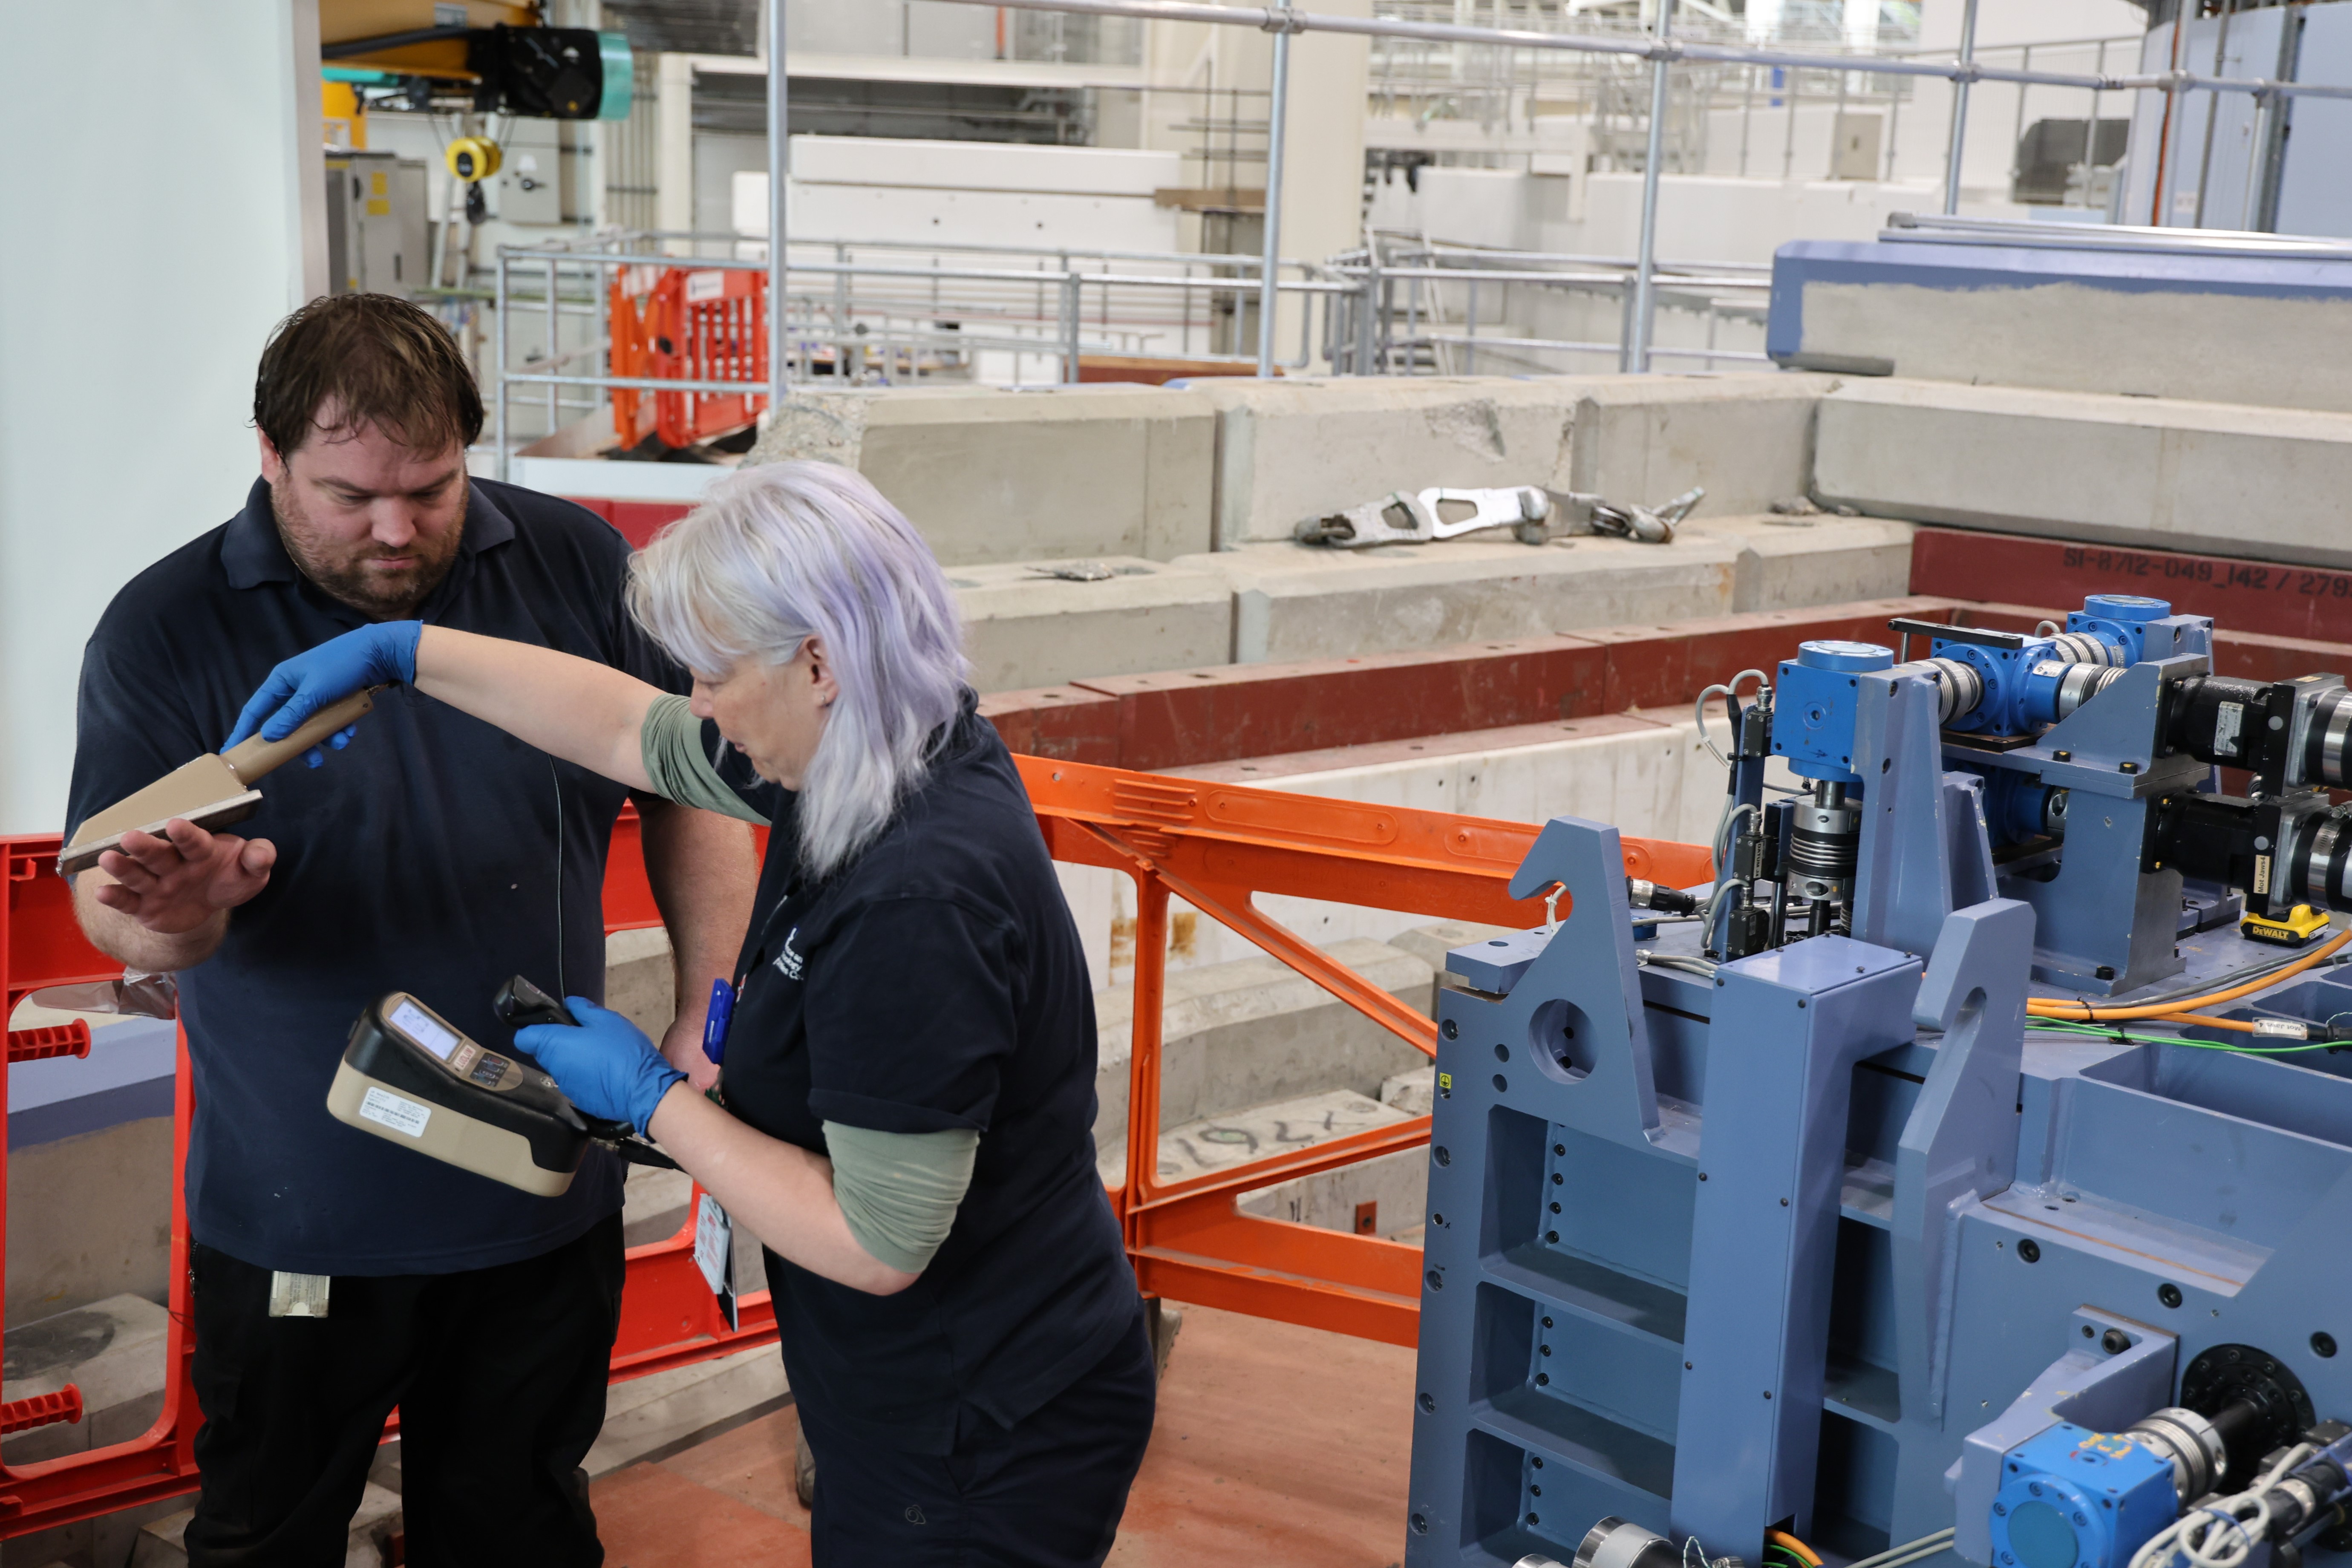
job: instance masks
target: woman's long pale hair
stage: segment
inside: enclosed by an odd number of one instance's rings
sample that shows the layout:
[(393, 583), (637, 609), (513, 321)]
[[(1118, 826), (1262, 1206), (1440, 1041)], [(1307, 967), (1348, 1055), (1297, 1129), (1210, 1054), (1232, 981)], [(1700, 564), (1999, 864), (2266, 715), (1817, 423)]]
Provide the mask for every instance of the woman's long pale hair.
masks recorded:
[(629, 610), (658, 643), (696, 672), (722, 677), (745, 658), (782, 664), (812, 635), (820, 637), (839, 688), (798, 796), (798, 838), (803, 863), (815, 877), (829, 875), (870, 844), (928, 773), (932, 735), (957, 716), (968, 668), (956, 603), (934, 554), (914, 528), (862, 474), (828, 462), (791, 461), (743, 468), (714, 484), (700, 505), (661, 532), (634, 561), (628, 586)]

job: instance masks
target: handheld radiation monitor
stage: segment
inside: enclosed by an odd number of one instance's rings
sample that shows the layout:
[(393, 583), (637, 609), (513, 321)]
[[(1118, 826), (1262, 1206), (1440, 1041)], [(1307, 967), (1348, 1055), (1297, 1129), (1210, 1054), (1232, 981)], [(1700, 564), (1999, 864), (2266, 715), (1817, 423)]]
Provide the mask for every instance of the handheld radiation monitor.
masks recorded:
[[(589, 1118), (573, 1106), (533, 1059), (519, 1050), (491, 1051), (471, 1039), (411, 994), (394, 991), (370, 1005), (354, 1024), (326, 1101), (330, 1113), (346, 1125), (539, 1196), (566, 1192), (591, 1142), (602, 1142), (627, 1161), (675, 1168), (673, 1161), (634, 1136), (627, 1125)], [(494, 1005), (500, 1018), (512, 1026), (541, 1023), (576, 1025), (566, 1008), (519, 976), (501, 988)]]

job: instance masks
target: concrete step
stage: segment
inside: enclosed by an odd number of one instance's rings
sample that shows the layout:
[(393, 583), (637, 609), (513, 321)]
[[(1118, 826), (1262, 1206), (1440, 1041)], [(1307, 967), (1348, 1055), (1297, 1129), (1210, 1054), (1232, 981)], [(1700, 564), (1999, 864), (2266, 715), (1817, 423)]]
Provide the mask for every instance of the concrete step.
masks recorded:
[(1639, 625), (1647, 627), (1758, 611), (1788, 610), (1898, 595), (1908, 590), (1911, 525), (1875, 518), (1790, 518), (1763, 514), (1708, 519), (1685, 526), (1671, 543), (1649, 544), (1595, 535), (1563, 538), (1540, 546), (1475, 538), (1349, 552), (1287, 542), (1257, 543), (1177, 563), (1222, 575), (1234, 593), (1234, 662), (1244, 665), (1446, 648), (1463, 644)]
[[(1409, 1119), (1411, 1113), (1349, 1089), (1332, 1089), (1193, 1121), (1163, 1130), (1159, 1140), (1158, 1168), (1161, 1179), (1178, 1181)], [(1379, 1235), (1423, 1223), (1426, 1205), (1426, 1154), (1418, 1148), (1243, 1194), (1236, 1202), (1240, 1211), (1329, 1229)], [(1099, 1159), (1108, 1182), (1121, 1179), (1126, 1157), (1122, 1142), (1104, 1147)]]
[(1152, 562), (1132, 555), (1105, 554), (1085, 563), (1112, 574), (1092, 581), (1052, 575), (1069, 563), (1040, 562), (956, 566), (948, 573), (962, 615), (976, 689), (992, 691), (1051, 685), (1084, 677), (1118, 675), (1226, 662), (1231, 658), (1232, 592), (1222, 574), (1194, 565)]
[[(344, 1568), (382, 1568), (392, 1560), (389, 1549), (392, 1538), (400, 1531), (402, 1517), (399, 1495), (373, 1483), (367, 1485), (351, 1526), (347, 1547), (341, 1561)], [(193, 1517), (192, 1509), (184, 1509), (147, 1524), (139, 1532), (128, 1557), (129, 1568), (184, 1568), (189, 1560), (184, 1542), (184, 1532)], [(100, 1558), (100, 1565), (121, 1560)]]
[[(2352, 564), (2352, 546), (2340, 525), (2341, 498), (2352, 486), (2352, 413), (1885, 378), (1849, 378), (1821, 401), (1814, 460), (1816, 494), (1877, 515), (1988, 529), (2336, 566)], [(2150, 583), (2132, 591), (2164, 593), (2164, 584)], [(2032, 599), (2022, 585), (2004, 598)]]
[[(12, 1467), (30, 1464), (131, 1440), (148, 1429), (161, 1413), (164, 1394), (169, 1314), (163, 1308), (135, 1295), (121, 1295), (7, 1328), (0, 1400), (17, 1400), (57, 1392), (70, 1383), (79, 1387), (85, 1410), (80, 1422), (32, 1428), (0, 1440), (0, 1458)], [(183, 1500), (169, 1500), (13, 1538), (5, 1548), (7, 1561), (42, 1563), (59, 1558), (76, 1564), (124, 1563), (142, 1526), (183, 1509)]]
[[(1419, 1051), (1274, 958), (1261, 955), (1169, 971), (1162, 1026), (1161, 1125), (1164, 1129), (1307, 1094), (1344, 1088), (1368, 1100), (1387, 1078), (1424, 1059)], [(1099, 1151), (1125, 1144), (1133, 1014), (1133, 988), (1115, 985), (1096, 993), (1098, 1041), (1097, 1143)], [(1326, 952), (1424, 1014), (1432, 1005), (1433, 972), (1428, 963), (1385, 943), (1357, 938), (1332, 943)]]

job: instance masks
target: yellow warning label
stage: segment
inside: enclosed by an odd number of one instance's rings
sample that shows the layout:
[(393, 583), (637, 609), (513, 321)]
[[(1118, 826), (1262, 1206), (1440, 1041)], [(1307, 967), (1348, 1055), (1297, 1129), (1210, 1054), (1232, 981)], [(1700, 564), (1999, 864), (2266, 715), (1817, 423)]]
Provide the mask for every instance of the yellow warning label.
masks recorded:
[(1440, 1088), (1450, 1090), (1451, 1085), (1451, 1074), (1440, 1072), (1437, 1076), (1437, 1082)]
[(371, 194), (377, 196), (388, 195), (388, 175), (383, 172), (375, 172), (371, 174)]
[(391, 212), (391, 204), (386, 199), (371, 199), (366, 203), (365, 209), (369, 216), (389, 216)]

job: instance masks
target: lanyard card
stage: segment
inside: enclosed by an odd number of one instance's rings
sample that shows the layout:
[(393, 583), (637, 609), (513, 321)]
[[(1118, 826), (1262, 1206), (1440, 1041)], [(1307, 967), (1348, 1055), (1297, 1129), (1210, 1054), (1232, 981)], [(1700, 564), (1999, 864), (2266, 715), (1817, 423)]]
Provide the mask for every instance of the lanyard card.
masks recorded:
[(707, 1192), (700, 1193), (696, 1219), (694, 1256), (697, 1265), (715, 1296), (730, 1331), (740, 1329), (734, 1227), (730, 1217), (714, 1196)]

